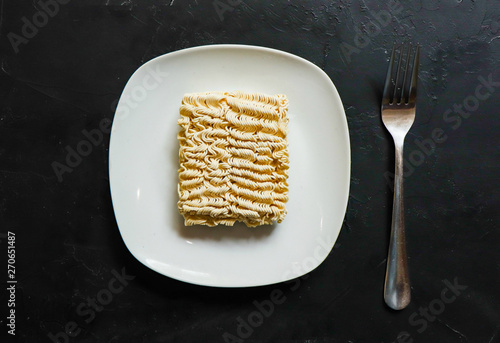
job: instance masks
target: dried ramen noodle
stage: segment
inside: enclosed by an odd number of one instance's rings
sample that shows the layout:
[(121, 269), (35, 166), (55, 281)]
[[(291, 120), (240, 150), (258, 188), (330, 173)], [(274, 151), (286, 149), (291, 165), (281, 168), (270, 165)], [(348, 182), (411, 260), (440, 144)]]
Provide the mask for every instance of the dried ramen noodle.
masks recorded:
[(288, 101), (285, 95), (270, 96), (256, 93), (236, 92), (209, 92), (186, 94), (183, 99), (178, 123), (181, 127), (178, 137), (180, 144), (180, 162), (178, 191), (179, 195), (178, 208), (188, 226), (199, 224), (213, 226), (220, 224), (232, 226), (237, 220), (243, 222), (250, 227), (281, 222), (286, 214), (285, 204), (288, 200), (288, 186), (287, 182), (289, 165), (288, 143), (286, 137), (288, 129)]

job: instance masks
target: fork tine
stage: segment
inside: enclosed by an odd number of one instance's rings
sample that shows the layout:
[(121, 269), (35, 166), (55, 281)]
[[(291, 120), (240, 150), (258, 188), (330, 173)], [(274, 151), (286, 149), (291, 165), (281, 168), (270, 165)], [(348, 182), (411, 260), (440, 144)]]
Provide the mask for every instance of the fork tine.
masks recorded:
[(388, 104), (392, 102), (391, 96), (392, 92), (392, 74), (394, 63), (395, 56), (396, 46), (394, 43), (393, 46), (390, 60), (385, 83), (383, 94), (382, 104)]
[[(412, 46), (413, 45), (409, 44), (407, 50), (406, 59), (406, 63), (403, 80), (401, 90), (401, 99), (399, 103), (403, 103), (407, 105), (409, 98), (405, 98), (405, 89), (409, 89), (408, 90), (408, 96), (409, 94), (410, 86), (407, 87), (407, 83), (409, 71), (410, 59), (412, 51)], [(404, 62), (401, 59), (400, 63)]]
[(395, 103), (399, 104), (401, 99), (399, 95), (398, 97), (397, 91), (398, 93), (399, 77), (401, 72), (402, 66), (402, 59), (403, 55), (404, 45), (400, 47), (399, 59), (397, 63), (397, 69), (396, 78), (394, 81), (394, 90), (393, 99), (392, 103)]
[(419, 57), (420, 47), (421, 46), (417, 45), (414, 57), (413, 63), (413, 67), (410, 90), (409, 93), (408, 103), (415, 103), (416, 99), (417, 91), (418, 73), (419, 63)]

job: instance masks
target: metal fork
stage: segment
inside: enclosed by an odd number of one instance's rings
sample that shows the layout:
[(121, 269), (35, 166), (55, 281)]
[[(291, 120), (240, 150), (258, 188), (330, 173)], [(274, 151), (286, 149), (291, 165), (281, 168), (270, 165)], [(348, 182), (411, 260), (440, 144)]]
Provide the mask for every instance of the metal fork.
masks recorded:
[(384, 298), (387, 305), (393, 309), (400, 310), (406, 307), (410, 303), (411, 295), (406, 249), (404, 217), (403, 184), (403, 148), (405, 136), (415, 120), (419, 53), (419, 45), (414, 49), (409, 45), (400, 47), (398, 55), (397, 52), (398, 48), (394, 46), (392, 52), (383, 95), (381, 110), (383, 123), (392, 136), (395, 144), (395, 169), (394, 192), (391, 232), (384, 289)]

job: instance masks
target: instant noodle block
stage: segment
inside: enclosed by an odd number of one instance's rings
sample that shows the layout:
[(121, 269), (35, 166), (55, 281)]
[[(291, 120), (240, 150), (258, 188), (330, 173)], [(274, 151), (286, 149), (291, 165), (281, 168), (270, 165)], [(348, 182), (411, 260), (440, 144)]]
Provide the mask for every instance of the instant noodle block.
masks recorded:
[(180, 144), (179, 157), (180, 165), (178, 191), (179, 195), (178, 210), (184, 216), (186, 226), (199, 225), (215, 226), (219, 224), (231, 226), (238, 220), (250, 227), (282, 222), (286, 215), (285, 205), (288, 200), (288, 186), (289, 156), (287, 136), (288, 128), (288, 99), (284, 94), (272, 95), (243, 92), (208, 92), (187, 94), (183, 97), (178, 123), (181, 127), (178, 138)]

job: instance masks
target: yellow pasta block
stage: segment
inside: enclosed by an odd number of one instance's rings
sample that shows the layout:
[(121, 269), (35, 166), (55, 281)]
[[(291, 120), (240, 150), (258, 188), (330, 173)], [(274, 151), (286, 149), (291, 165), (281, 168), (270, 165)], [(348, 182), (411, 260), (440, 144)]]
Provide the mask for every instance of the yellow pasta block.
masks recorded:
[(188, 94), (184, 96), (180, 110), (181, 119), (177, 120), (181, 128), (178, 138), (180, 144), (179, 157), (180, 162), (178, 192), (179, 196), (178, 207), (179, 211), (184, 217), (186, 226), (199, 225), (215, 226), (219, 224), (231, 226), (238, 220), (251, 227), (281, 222), (286, 215), (285, 205), (288, 200), (288, 184), (289, 156), (287, 136), (288, 128), (288, 101), (285, 95), (270, 95), (242, 92), (208, 92)]

